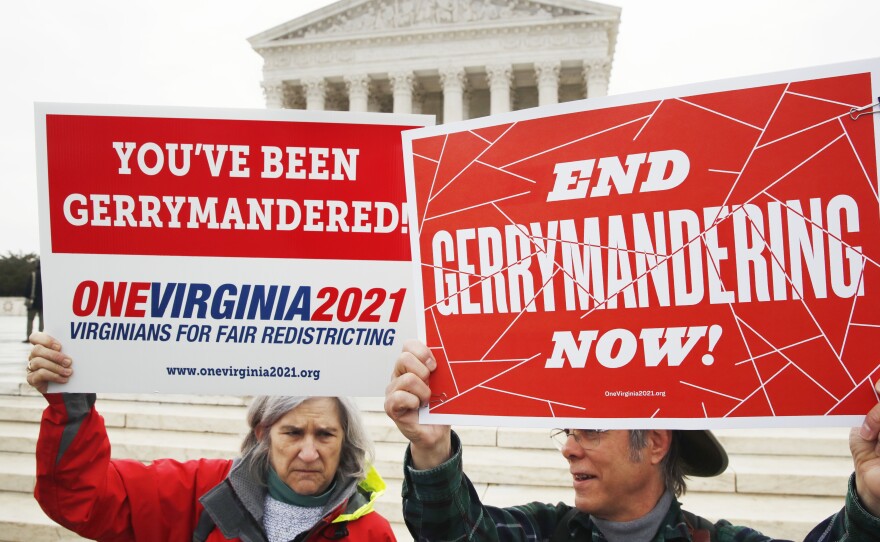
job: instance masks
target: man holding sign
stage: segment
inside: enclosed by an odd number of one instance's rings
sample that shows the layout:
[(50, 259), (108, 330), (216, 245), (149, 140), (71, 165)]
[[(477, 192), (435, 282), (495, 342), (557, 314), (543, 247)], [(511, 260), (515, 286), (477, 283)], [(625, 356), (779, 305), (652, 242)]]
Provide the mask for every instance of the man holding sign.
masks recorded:
[(880, 335), (880, 235), (878, 160), (880, 115), (866, 114), (880, 95), (880, 61), (875, 60), (554, 105), (403, 132), (413, 260), (418, 264), (419, 337), (432, 347), (439, 367), (430, 380), (433, 392), (445, 400), (434, 401), (422, 421), (434, 424), (480, 423), (542, 427), (610, 427), (603, 421), (627, 418), (629, 427), (688, 429), (709, 427), (855, 425), (877, 400), (872, 386), (880, 377), (876, 348)]
[[(641, 540), (762, 541), (771, 539), (747, 527), (735, 526), (724, 520), (714, 523), (682, 510), (676, 499), (684, 490), (683, 475), (710, 476), (720, 474), (727, 465), (726, 453), (710, 433), (701, 431), (563, 429), (561, 451), (569, 463), (575, 492), (575, 506), (534, 503), (508, 508), (483, 506), (462, 469), (463, 453), (461, 442), (449, 426), (418, 424), (418, 409), (433, 397), (428, 381), (437, 364), (428, 346), (409, 340), (397, 360), (391, 382), (386, 391), (385, 410), (410, 443), (405, 459), (403, 497), (404, 518), (413, 536), (420, 541), (471, 540), (475, 541), (586, 540), (637, 541)], [(850, 480), (844, 509), (819, 524), (806, 539), (811, 541), (880, 540), (880, 403), (871, 409), (861, 427), (852, 429), (849, 442), (856, 470)], [(706, 449), (693, 449), (702, 444)]]
[[(676, 498), (684, 491), (684, 476), (711, 476), (725, 470), (726, 454), (705, 427), (853, 425), (868, 419), (850, 438), (855, 467), (844, 511), (815, 528), (809, 540), (880, 540), (880, 407), (874, 385), (880, 378), (876, 347), (880, 330), (876, 284), (880, 282), (880, 224), (877, 156), (880, 116), (855, 114), (872, 110), (880, 92), (880, 60), (867, 61), (554, 105), (403, 132), (408, 200), (413, 202), (411, 241), (420, 303), (419, 342), (406, 344), (386, 393), (386, 410), (410, 442), (405, 471), (404, 514), (411, 531), (421, 540), (768, 540), (752, 529), (710, 522), (681, 510)], [(555, 432), (572, 475), (576, 506), (532, 504), (504, 509), (483, 506), (461, 470), (463, 450), (447, 424), (569, 428)]]

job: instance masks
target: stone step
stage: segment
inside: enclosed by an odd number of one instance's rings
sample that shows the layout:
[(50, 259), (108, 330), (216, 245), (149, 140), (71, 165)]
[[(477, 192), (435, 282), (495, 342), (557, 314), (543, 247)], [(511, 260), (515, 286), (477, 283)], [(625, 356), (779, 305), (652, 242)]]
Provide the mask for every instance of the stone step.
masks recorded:
[[(243, 434), (247, 429), (244, 417), (245, 407), (238, 406), (190, 404), (186, 405), (122, 400), (103, 400), (98, 399), (99, 410), (108, 427), (126, 427), (167, 430), (200, 431), (215, 433)], [(0, 420), (39, 423), (41, 415), (47, 404), (44, 398), (39, 396), (5, 397), (0, 395)]]
[[(180, 460), (207, 458), (229, 457), (235, 453), (240, 443), (240, 439), (234, 435), (202, 433), (173, 432), (139, 429), (109, 427), (108, 433), (113, 444), (113, 457), (138, 459), (144, 461), (161, 457), (168, 457)], [(0, 422), (0, 452), (34, 453), (39, 428), (36, 424), (16, 422)]]
[[(735, 496), (710, 493), (689, 492), (682, 500), (688, 510), (714, 520), (724, 518), (736, 524), (746, 524), (776, 537), (799, 540), (819, 521), (838, 510), (842, 506), (843, 498), (760, 495), (739, 494)], [(41, 512), (28, 491), (0, 491), (0, 520), (3, 527), (0, 540), (79, 540), (65, 530), (53, 525)], [(510, 506), (537, 500), (544, 502), (573, 502), (571, 489), (561, 487), (487, 484), (475, 482), (476, 489), (486, 504), (496, 506)], [(389, 479), (387, 493), (377, 502), (377, 510), (391, 522), (400, 540), (407, 540), (400, 503), (400, 480)], [(8, 470), (10, 454), (4, 454), (0, 457), (4, 470)], [(35, 538), (10, 536), (19, 530)], [(32, 474), (20, 476), (29, 478), (28, 484), (32, 486)], [(6, 481), (5, 473), (0, 479)]]
[(18, 375), (0, 375), (0, 395), (18, 396), (28, 392), (32, 389), (24, 380), (24, 375), (19, 376)]
[(0, 540), (7, 542), (69, 542), (86, 540), (51, 521), (42, 511), (32, 495), (16, 492), (0, 492)]
[(779, 539), (802, 540), (820, 522), (842, 509), (845, 500), (843, 496), (837, 497), (814, 497), (783, 495), (741, 494), (732, 495), (718, 494), (689, 493), (681, 499), (686, 509), (714, 521), (724, 518), (735, 525), (746, 525)]
[[(714, 478), (694, 478), (689, 481), (690, 490), (696, 492), (731, 493), (741, 492), (752, 493), (832, 496), (844, 494), (847, 480), (852, 468), (847, 458), (829, 458), (807, 456), (793, 457), (766, 455), (762, 456), (732, 456), (730, 466), (726, 472)], [(468, 476), (476, 483), (570, 487), (571, 482), (566, 461), (556, 450), (528, 449), (505, 449), (465, 442), (465, 459)], [(143, 461), (167, 457), (183, 461), (200, 458), (227, 458), (237, 455), (241, 439), (238, 435), (119, 427), (108, 427), (114, 457), (135, 459)], [(23, 454), (34, 453), (38, 432), (37, 425), (25, 422), (0, 422), (0, 452)], [(377, 442), (375, 465), (386, 479), (402, 478), (401, 464), (405, 449), (405, 442)]]
[[(837, 497), (813, 497), (790, 495), (776, 495), (707, 493), (692, 490), (682, 499), (688, 510), (714, 520), (724, 518), (736, 524), (745, 524), (779, 538), (802, 539), (814, 525), (840, 508), (843, 503), (845, 484)], [(0, 525), (4, 534), (31, 525), (36, 540), (67, 539), (71, 535), (59, 527), (54, 527), (43, 515), (32, 498), (34, 462), (31, 454), (0, 453), (0, 510), (8, 510), (4, 503), (22, 510), (4, 518), (0, 511)], [(564, 502), (571, 504), (573, 496), (571, 487), (488, 483), (474, 480), (475, 488), (485, 504), (496, 506), (511, 506), (536, 500), (549, 503)], [(401, 480), (386, 473), (387, 490), (377, 503), (376, 509), (391, 522), (402, 541), (408, 538), (403, 524), (400, 500)], [(476, 470), (472, 460), (477, 454), (467, 453), (469, 477)], [(28, 538), (11, 538), (0, 534), (0, 540), (32, 540)], [(24, 499), (14, 497), (14, 493), (20, 494)]]
[[(115, 394), (113, 398), (99, 397), (98, 407), (108, 427), (123, 427), (166, 430), (195, 431), (223, 434), (243, 435), (247, 429), (245, 422), (246, 407), (242, 405), (208, 405), (200, 403), (165, 403), (128, 398), (120, 399)], [(848, 428), (811, 428), (807, 429), (724, 429), (714, 431), (731, 456), (746, 455), (768, 455), (796, 456), (803, 455), (849, 458)], [(464, 426), (455, 428), (466, 444), (506, 448), (550, 450), (555, 452), (547, 430)], [(356, 398), (372, 438), (378, 442), (403, 442), (404, 438), (384, 413), (378, 398)], [(0, 396), (0, 420), (38, 422), (46, 403), (42, 396)]]
[(5, 492), (11, 492), (32, 493), (34, 488), (36, 467), (35, 462), (35, 457), (33, 453), (20, 453), (0, 452), (0, 491)]
[(842, 427), (815, 427), (811, 428), (792, 428), (784, 429), (768, 428), (746, 429), (725, 429), (714, 431), (717, 437), (729, 454), (749, 454), (797, 456), (801, 455), (851, 457), (848, 443), (850, 428)]
[(733, 455), (728, 470), (735, 473), (736, 481), (736, 492), (751, 494), (801, 495), (845, 497), (849, 477), (853, 470), (853, 462), (851, 457), (782, 456), (777, 455)]
[[(147, 396), (138, 396), (114, 394), (110, 397), (99, 394), (97, 403), (99, 411), (105, 419), (107, 425), (191, 431), (193, 430), (211, 432), (240, 434), (247, 430), (245, 419), (247, 408), (244, 404), (214, 404), (198, 402), (187, 402), (182, 399), (192, 396), (178, 396), (180, 402), (163, 402), (149, 396), (153, 400), (147, 400)], [(0, 420), (39, 422), (41, 414), (47, 403), (39, 393), (20, 396), (0, 395)], [(374, 410), (375, 402), (365, 398), (357, 398), (356, 402), (361, 410), (362, 415), (369, 420), (380, 422), (390, 428), (394, 428), (393, 423), (384, 415), (384, 409)]]
[[(405, 533), (407, 532), (403, 518), (401, 492), (402, 484), (402, 480), (384, 478), (387, 486), (385, 493), (376, 500), (375, 508), (379, 512), (393, 525), (400, 525)], [(411, 538), (408, 534), (404, 539)]]
[[(247, 432), (246, 417), (246, 408), (242, 406), (189, 404), (172, 404), (123, 400), (108, 400), (99, 398), (97, 405), (107, 427), (193, 432), (234, 435), (240, 439)], [(13, 397), (0, 395), (0, 421), (26, 422), (38, 424), (47, 403), (42, 396), (27, 396)], [(384, 413), (368, 410), (360, 412), (371, 437), (376, 442), (404, 442), (404, 438)], [(496, 443), (496, 430), (476, 427), (465, 427), (461, 429), (461, 436), (468, 444), (490, 446)]]
[[(686, 502), (692, 511), (713, 519), (723, 517), (779, 537), (801, 539), (814, 524), (841, 506), (851, 465), (846, 442), (848, 430), (821, 429), (815, 430), (724, 430), (716, 432), (731, 451), (731, 469), (717, 478), (691, 480)], [(174, 457), (182, 460), (200, 457), (231, 457), (236, 455), (244, 427), (244, 407), (240, 405), (206, 406), (202, 404), (181, 402), (170, 405), (150, 401), (101, 397), (100, 404), (114, 447), (114, 456), (147, 460), (159, 457)], [(459, 427), (466, 448), (465, 459), (467, 471), (488, 504), (509, 505), (537, 499), (551, 502), (571, 500), (570, 482), (564, 460), (549, 443), (546, 430), (517, 430), (505, 428)], [(34, 506), (30, 493), (33, 486), (33, 453), (38, 429), (37, 422), (46, 402), (39, 396), (0, 397), (0, 496), (7, 499), (16, 492)], [(390, 486), (387, 494), (376, 506), (392, 523), (401, 540), (409, 539), (402, 522), (399, 500), (404, 439), (378, 407), (382, 403), (371, 398), (373, 409), (362, 413), (377, 445), (377, 466)], [(2, 535), (0, 540), (77, 539), (44, 519), (27, 524), (28, 512), (0, 521), (0, 533), (26, 533), (18, 538)], [(784, 456), (774, 446), (800, 453), (807, 449), (827, 456)], [(768, 509), (804, 511), (794, 518), (768, 513)], [(519, 449), (494, 447), (496, 443), (521, 445)]]

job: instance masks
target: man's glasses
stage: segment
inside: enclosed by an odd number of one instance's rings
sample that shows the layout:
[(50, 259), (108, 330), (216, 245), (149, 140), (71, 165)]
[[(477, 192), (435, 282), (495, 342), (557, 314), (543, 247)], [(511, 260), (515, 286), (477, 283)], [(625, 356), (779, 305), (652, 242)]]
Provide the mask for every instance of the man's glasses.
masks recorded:
[(579, 429), (552, 429), (550, 436), (557, 448), (561, 451), (566, 444), (569, 437), (573, 437), (578, 445), (579, 445), (585, 450), (594, 450), (599, 444), (603, 434), (609, 430)]

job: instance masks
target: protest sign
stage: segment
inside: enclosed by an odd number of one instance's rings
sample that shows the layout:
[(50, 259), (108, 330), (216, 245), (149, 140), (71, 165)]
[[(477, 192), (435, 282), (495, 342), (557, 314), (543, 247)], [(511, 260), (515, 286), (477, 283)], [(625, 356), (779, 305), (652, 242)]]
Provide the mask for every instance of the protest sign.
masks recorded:
[(431, 124), (432, 117), (417, 115), (358, 114), (280, 110), (220, 110), (53, 104), (36, 104), (41, 243), (46, 331), (59, 339), (75, 362), (75, 374), (63, 391), (91, 391), (237, 394), (382, 395), (401, 340), (415, 333), (413, 297), (408, 287), (412, 275), (400, 138), (401, 130)]
[(878, 379), (880, 327), (880, 223), (877, 182), (878, 116), (870, 113), (880, 91), (880, 61), (865, 61), (629, 95), (590, 99), (404, 133), (408, 199), (414, 203), (413, 256), (419, 267), (421, 333), (440, 364), (430, 381), (434, 400), (421, 417), (424, 422), (555, 427), (645, 427), (678, 428), (857, 423), (878, 399), (872, 384)]

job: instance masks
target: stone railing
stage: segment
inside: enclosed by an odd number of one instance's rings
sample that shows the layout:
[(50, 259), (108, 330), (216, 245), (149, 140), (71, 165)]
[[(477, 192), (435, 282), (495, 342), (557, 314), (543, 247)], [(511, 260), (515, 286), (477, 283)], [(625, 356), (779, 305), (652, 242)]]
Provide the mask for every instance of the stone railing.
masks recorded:
[(27, 312), (25, 305), (25, 297), (0, 297), (0, 316), (26, 316)]

